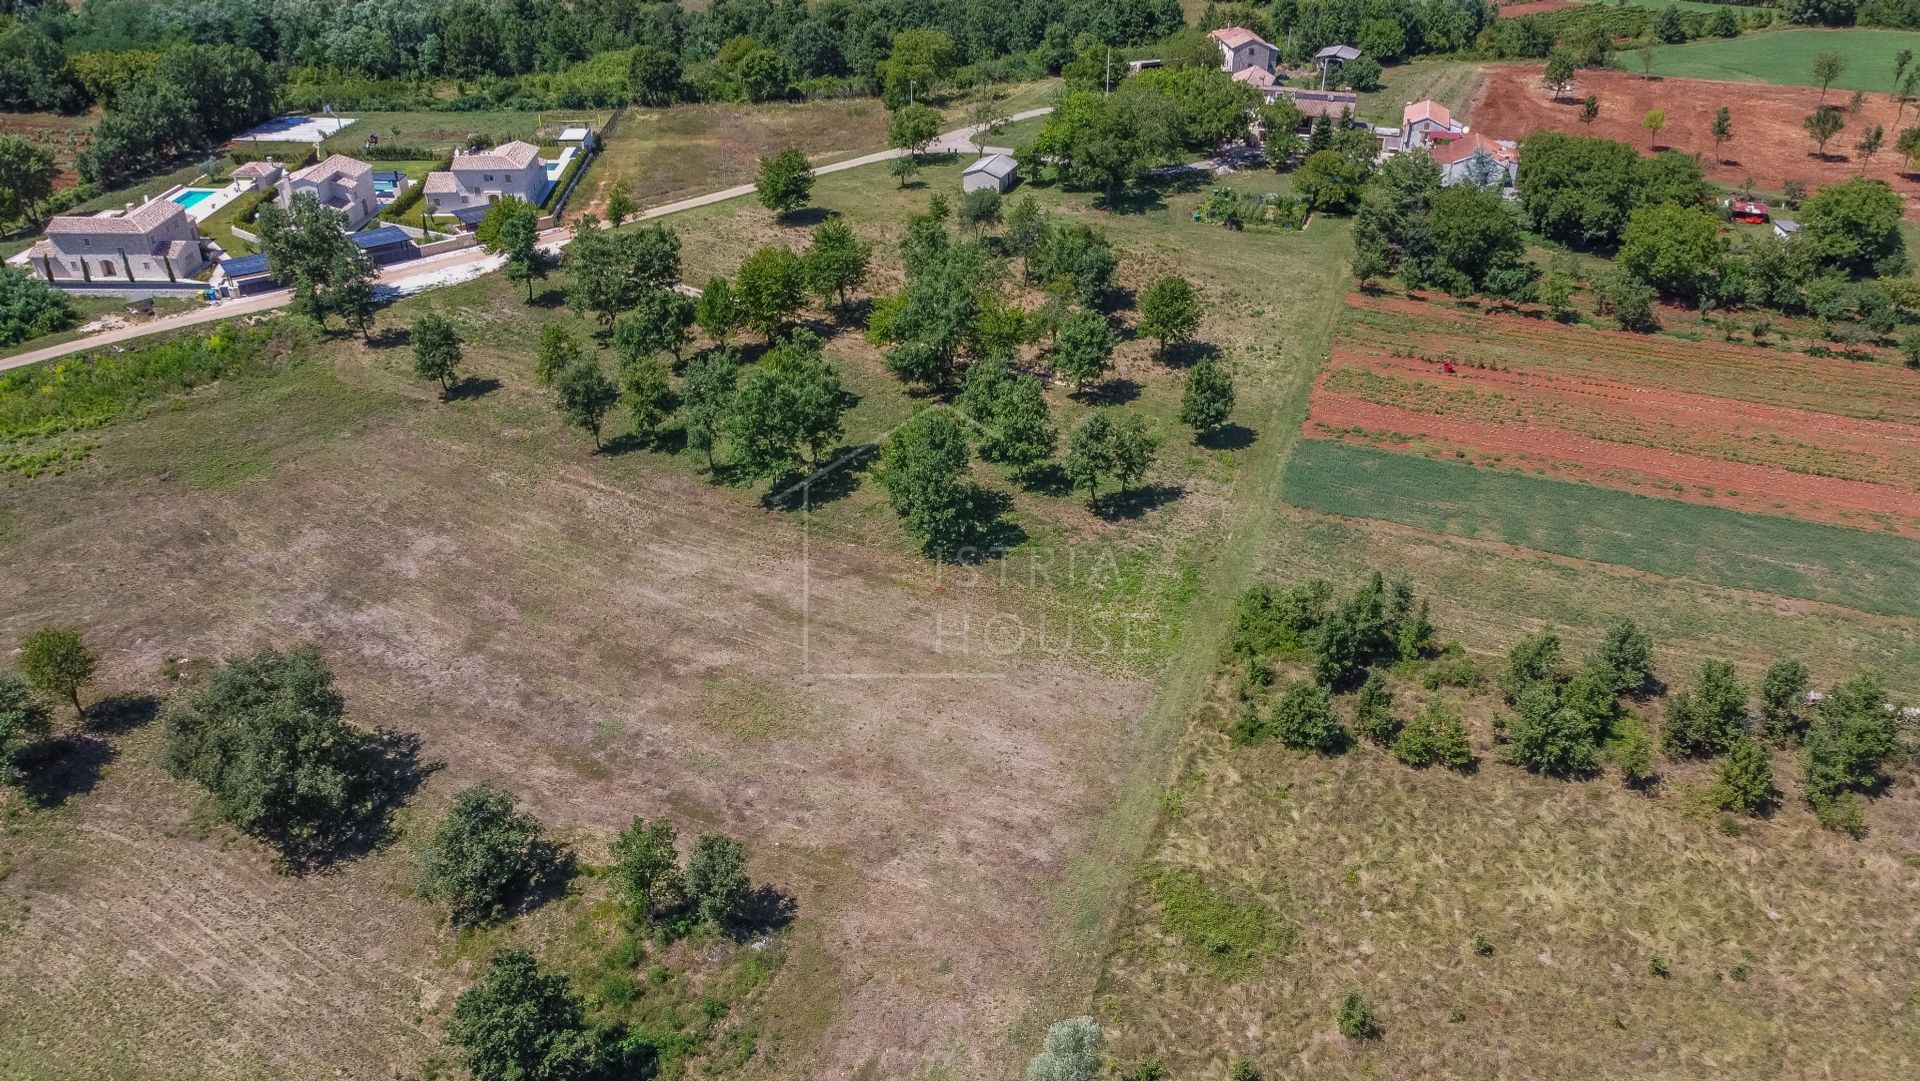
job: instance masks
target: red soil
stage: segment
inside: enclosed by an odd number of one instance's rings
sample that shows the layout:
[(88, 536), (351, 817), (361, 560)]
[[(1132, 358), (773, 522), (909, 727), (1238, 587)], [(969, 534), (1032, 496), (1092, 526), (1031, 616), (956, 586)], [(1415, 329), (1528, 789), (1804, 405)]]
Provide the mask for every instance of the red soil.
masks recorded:
[(1518, 315), (1495, 315), (1417, 299), (1355, 294), (1351, 306), (1405, 321), (1393, 329), (1352, 320), (1317, 379), (1305, 431), (1407, 452), (1454, 454), (1483, 466), (1532, 471), (1662, 497), (1920, 536), (1920, 377), (1886, 365), (1806, 357), (1760, 348), (1567, 326)]
[[(1699, 154), (1710, 179), (1736, 185), (1751, 176), (1761, 188), (1778, 191), (1786, 180), (1804, 180), (1813, 189), (1861, 174), (1860, 163), (1853, 158), (1853, 144), (1866, 124), (1881, 123), (1894, 132), (1897, 107), (1890, 94), (1867, 94), (1865, 112), (1829, 144), (1826, 159), (1814, 157), (1815, 146), (1801, 125), (1822, 99), (1819, 88), (1668, 78), (1645, 79), (1629, 71), (1581, 70), (1565, 97), (1555, 102), (1542, 82), (1544, 67), (1489, 67), (1468, 113), (1474, 129), (1496, 138), (1518, 138), (1541, 128), (1615, 138), (1650, 152), (1641, 120), (1654, 107), (1666, 110), (1666, 122), (1658, 138), (1659, 146)], [(1920, 181), (1889, 148), (1869, 162), (1864, 175), (1887, 181), (1907, 199), (1908, 217), (1920, 219)], [(1730, 107), (1736, 137), (1722, 147), (1718, 162), (1708, 130), (1717, 108)], [(1589, 125), (1579, 122), (1580, 102), (1589, 94), (1599, 97), (1601, 115)], [(1826, 102), (1845, 104), (1851, 92), (1829, 91)]]
[(1565, 377), (1596, 376), (1635, 386), (1679, 389), (1714, 397), (1797, 408), (1815, 413), (1867, 417), (1920, 426), (1920, 376), (1895, 365), (1816, 357), (1771, 348), (1558, 324), (1541, 317), (1463, 309), (1443, 302), (1397, 296), (1349, 294), (1349, 306), (1403, 317), (1389, 334), (1364, 326), (1350, 327), (1342, 342), (1354, 350), (1383, 356), (1394, 350), (1421, 354), (1430, 359), (1478, 362)]

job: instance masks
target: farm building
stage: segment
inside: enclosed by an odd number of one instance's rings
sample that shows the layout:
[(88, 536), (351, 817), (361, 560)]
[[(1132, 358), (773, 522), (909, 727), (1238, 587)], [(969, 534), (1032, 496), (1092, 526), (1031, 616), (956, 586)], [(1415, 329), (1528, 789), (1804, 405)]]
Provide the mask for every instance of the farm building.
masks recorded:
[(214, 282), (215, 287), (225, 296), (243, 296), (268, 291), (280, 286), (269, 274), (266, 256), (262, 254), (253, 254), (224, 259), (218, 265), (219, 273)]
[(1003, 154), (994, 154), (978, 159), (963, 171), (962, 186), (964, 191), (993, 190), (1004, 193), (1010, 190), (1017, 181), (1018, 162), (1013, 158)]
[(1255, 67), (1248, 67), (1232, 74), (1233, 80), (1252, 87), (1261, 93), (1265, 102), (1270, 103), (1277, 99), (1283, 90), (1274, 75), (1263, 68)]
[(1445, 106), (1431, 99), (1408, 104), (1404, 109), (1398, 149), (1407, 150), (1431, 146), (1435, 143), (1452, 139), (1467, 132), (1466, 126), (1455, 120)]
[(1323, 116), (1338, 120), (1351, 116), (1357, 108), (1357, 94), (1347, 91), (1307, 90), (1283, 89), (1285, 93), (1301, 111), (1309, 122)]
[(1773, 231), (1776, 236), (1782, 239), (1790, 239), (1801, 231), (1803, 227), (1799, 222), (1786, 219), (1774, 219), (1773, 224)]
[(1431, 149), (1431, 158), (1442, 168), (1442, 186), (1470, 183), (1484, 189), (1502, 189), (1512, 187), (1517, 179), (1518, 159), (1517, 145), (1511, 141), (1492, 140), (1479, 133), (1470, 133), (1462, 137), (1437, 143)]
[(44, 237), (25, 252), (20, 260), (30, 265), (36, 275), (56, 284), (172, 283), (191, 278), (207, 264), (198, 231), (181, 205), (168, 199), (152, 199), (136, 208), (130, 204), (123, 210), (96, 215), (59, 215), (48, 220)]
[(420, 252), (411, 236), (398, 226), (385, 225), (376, 228), (353, 234), (351, 238), (356, 246), (376, 265), (383, 266), (420, 257)]
[(1221, 50), (1222, 58), (1221, 70), (1234, 75), (1249, 69), (1257, 69), (1271, 74), (1278, 60), (1278, 49), (1249, 29), (1235, 26), (1212, 30), (1208, 35)]
[(1734, 220), (1746, 224), (1765, 224), (1770, 218), (1770, 207), (1763, 201), (1752, 199), (1731, 199), (1728, 204), (1730, 213)]

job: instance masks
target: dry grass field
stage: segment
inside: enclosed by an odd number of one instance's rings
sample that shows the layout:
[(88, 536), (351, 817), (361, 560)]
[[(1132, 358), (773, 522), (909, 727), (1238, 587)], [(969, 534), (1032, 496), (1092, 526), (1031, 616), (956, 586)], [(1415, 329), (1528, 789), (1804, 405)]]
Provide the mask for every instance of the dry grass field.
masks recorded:
[[(1157, 834), (1113, 939), (1094, 1005), (1122, 1066), (1157, 1055), (1177, 1078), (1223, 1078), (1242, 1060), (1266, 1078), (1643, 1078), (1906, 1077), (1920, 1066), (1920, 936), (1906, 902), (1920, 886), (1920, 792), (1909, 761), (1868, 807), (1868, 835), (1858, 840), (1821, 829), (1800, 795), (1797, 757), (1775, 754), (1780, 806), (1764, 819), (1731, 818), (1711, 809), (1712, 764), (1662, 762), (1660, 781), (1643, 793), (1611, 772), (1586, 782), (1541, 778), (1497, 759), (1494, 693), (1426, 689), (1411, 670), (1390, 676), (1397, 716), (1411, 717), (1438, 696), (1463, 713), (1480, 764), (1470, 772), (1411, 769), (1370, 744), (1333, 758), (1228, 742), (1240, 670), (1221, 666), (1212, 698), (1190, 716), (1177, 780), (1163, 796)], [(1706, 657), (1729, 658), (1750, 682), (1776, 657), (1801, 657), (1820, 686), (1874, 670), (1907, 702), (1920, 696), (1920, 616), (1904, 603), (1917, 552), (1909, 539), (1630, 496), (1524, 475), (1505, 486), (1445, 489), (1451, 471), (1510, 476), (1447, 460), (1401, 476), (1390, 463), (1427, 463), (1414, 445), (1384, 440), (1368, 462), (1348, 461), (1337, 442), (1297, 443), (1288, 465), (1285, 500), (1254, 577), (1281, 585), (1323, 577), (1345, 592), (1373, 569), (1409, 576), (1440, 629), (1489, 673), (1520, 634), (1555, 627), (1577, 658), (1613, 619), (1634, 618), (1655, 636), (1657, 676), (1678, 687)], [(1499, 358), (1501, 372), (1551, 371), (1556, 394), (1604, 393), (1607, 381), (1681, 370), (1633, 359), (1685, 344), (1558, 328), (1553, 348), (1525, 355), (1525, 320), (1464, 320), (1437, 311), (1391, 335), (1375, 302), (1357, 298), (1323, 377), (1379, 357), (1445, 353), (1459, 365)], [(1898, 376), (1879, 366), (1825, 364), (1697, 349), (1675, 359), (1691, 387), (1750, 401), (1822, 386), (1839, 412), (1852, 379)], [(1526, 388), (1474, 386), (1478, 394), (1410, 397), (1421, 424), (1444, 424), (1454, 407), (1527, 412)], [(1381, 1026), (1377, 1039), (1349, 1040), (1334, 1025), (1336, 1004), (1357, 990)], [(1716, 580), (1730, 554), (1781, 564), (1743, 588)], [(1866, 575), (1852, 574), (1847, 537), (1886, 547)], [(1739, 551), (1721, 518), (1751, 518), (1757, 547)], [(1797, 552), (1793, 530), (1823, 530), (1835, 542), (1823, 552)], [(1633, 553), (1634, 538), (1672, 535), (1674, 552)], [(1629, 706), (1657, 730), (1666, 701), (1656, 697)], [(1559, 537), (1577, 517), (1581, 543), (1556, 547)], [(1344, 493), (1338, 514), (1318, 509), (1335, 487)], [(1815, 599), (1846, 580), (1854, 587), (1838, 601)], [(1554, 489), (1534, 502), (1528, 484)]]
[[(99, 431), (79, 467), (0, 487), (0, 548), (11, 573), (0, 587), (0, 641), (47, 621), (81, 625), (106, 656), (105, 690), (157, 696), (232, 651), (314, 639), (333, 664), (355, 720), (418, 735), (434, 772), (403, 814), (395, 845), (319, 877), (278, 877), (260, 848), (209, 821), (197, 793), (158, 769), (158, 733), (146, 722), (68, 733), (50, 808), (9, 807), (0, 906), (0, 1060), (31, 1077), (206, 1076), (418, 1076), (450, 1061), (437, 1042), (452, 999), (495, 945), (528, 942), (597, 999), (600, 885), (589, 875), (566, 898), (496, 931), (456, 936), (411, 890), (413, 852), (454, 791), (480, 779), (505, 786), (593, 864), (613, 832), (638, 813), (743, 837), (755, 877), (792, 891), (800, 908), (773, 975), (698, 951), (649, 956), (692, 984), (741, 983), (727, 1026), (745, 1033), (746, 1057), (715, 1053), (696, 1070), (776, 1078), (996, 1077), (1012, 1073), (1050, 1020), (1085, 1008), (1103, 935), (1144, 837), (1181, 723), (1208, 676), (1222, 623), (1270, 511), (1280, 453), (1300, 418), (1267, 419), (1303, 387), (1339, 304), (1340, 224), (1290, 236), (1225, 236), (1187, 221), (1191, 193), (1130, 216), (1087, 212), (1085, 197), (1042, 191), (1048, 204), (1111, 226), (1129, 287), (1184, 269), (1214, 304), (1203, 334), (1240, 371), (1249, 445), (1204, 449), (1171, 424), (1180, 374), (1128, 341), (1109, 390), (1158, 420), (1168, 443), (1150, 482), (1160, 501), (1135, 517), (1097, 518), (1076, 497), (1015, 488), (989, 469), (1026, 543), (1005, 563), (939, 571), (912, 550), (875, 484), (861, 481), (805, 517), (761, 504), (765, 486), (714, 486), (696, 456), (623, 449), (595, 456), (531, 385), (532, 347), (545, 321), (587, 325), (557, 304), (561, 277), (534, 306), (497, 278), (440, 291), (383, 312), (372, 346), (346, 336), (300, 345), (284, 368), (203, 389)], [(446, 405), (411, 375), (404, 325), (431, 308), (457, 321), (479, 392)], [(828, 346), (861, 401), (847, 418), (849, 443), (878, 438), (914, 404), (863, 341), (842, 333)], [(900, 191), (877, 169), (823, 177), (815, 198), (883, 243), (928, 189)], [(741, 205), (678, 223), (696, 282), (743, 229), (781, 230)], [(1010, 646), (983, 637), (989, 620), (1016, 618), (1032, 633)], [(1068, 428), (1091, 407), (1048, 392)], [(958, 166), (937, 166), (924, 183), (957, 190)], [(1097, 633), (1102, 618), (1134, 627), (1128, 642)], [(1278, 261), (1302, 267), (1297, 278), (1252, 273)]]

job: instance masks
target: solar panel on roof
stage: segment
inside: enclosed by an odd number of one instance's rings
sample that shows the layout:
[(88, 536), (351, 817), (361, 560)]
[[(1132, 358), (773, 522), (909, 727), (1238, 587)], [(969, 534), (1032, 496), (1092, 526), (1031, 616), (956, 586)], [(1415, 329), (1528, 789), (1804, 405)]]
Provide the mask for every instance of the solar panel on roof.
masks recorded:
[(405, 231), (396, 226), (389, 225), (354, 234), (351, 239), (362, 250), (386, 246), (392, 244), (409, 242), (411, 238)]
[(262, 253), (225, 259), (220, 263), (221, 267), (229, 277), (242, 277), (265, 272), (267, 268), (267, 259)]
[(477, 205), (455, 209), (451, 215), (464, 224), (475, 225), (484, 220), (490, 208), (490, 205)]

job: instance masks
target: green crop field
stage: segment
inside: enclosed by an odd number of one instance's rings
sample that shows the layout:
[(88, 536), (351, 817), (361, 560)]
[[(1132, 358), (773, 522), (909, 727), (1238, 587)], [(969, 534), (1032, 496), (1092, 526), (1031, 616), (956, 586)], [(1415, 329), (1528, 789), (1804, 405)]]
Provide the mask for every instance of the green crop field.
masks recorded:
[(1891, 93), (1895, 55), (1904, 48), (1920, 52), (1920, 32), (1866, 29), (1830, 30), (1794, 29), (1656, 48), (1651, 73), (1669, 77), (1818, 86), (1812, 72), (1818, 54), (1836, 52), (1847, 58), (1846, 68), (1832, 86), (1837, 89)]
[(1551, 553), (1632, 567), (1668, 577), (1840, 604), (1872, 613), (1920, 618), (1920, 545), (1894, 536), (1705, 507), (1556, 480), (1477, 469), (1473, 466), (1320, 441), (1307, 441), (1293, 455), (1286, 477), (1287, 500), (1295, 505), (1338, 515), (1382, 519), (1441, 533), (1516, 544)]

